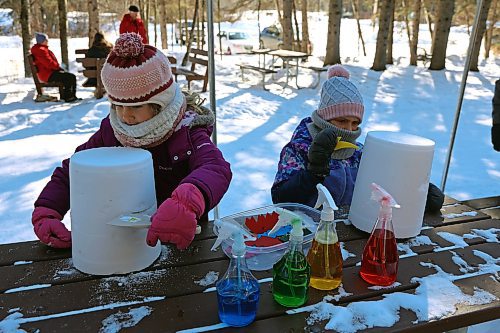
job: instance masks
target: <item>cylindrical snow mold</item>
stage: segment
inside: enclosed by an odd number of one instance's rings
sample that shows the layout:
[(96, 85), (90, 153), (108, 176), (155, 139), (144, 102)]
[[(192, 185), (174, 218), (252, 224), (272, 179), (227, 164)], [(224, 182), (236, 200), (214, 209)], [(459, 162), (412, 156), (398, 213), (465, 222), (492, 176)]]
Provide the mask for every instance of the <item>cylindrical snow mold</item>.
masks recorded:
[(107, 224), (111, 220), (125, 214), (142, 211), (152, 207), (156, 208), (155, 188), (152, 156), (148, 151), (135, 148), (107, 147), (86, 150), (75, 153), (70, 160), (70, 192), (72, 247), (72, 257), (75, 268), (87, 274), (105, 275), (127, 273), (144, 269), (153, 263), (161, 252), (161, 244), (151, 247), (146, 244), (147, 228), (140, 228), (120, 227)]
[(429, 139), (409, 134), (397, 132), (374, 131), (367, 134), (355, 185), (349, 216), (349, 220), (359, 229), (367, 232), (371, 232), (378, 216), (380, 204), (371, 199), (371, 189), (370, 184), (374, 182), (381, 186), (391, 194), (401, 207), (393, 210), (393, 223), (396, 238), (406, 238), (415, 236), (419, 234), (422, 226), (435, 143)]

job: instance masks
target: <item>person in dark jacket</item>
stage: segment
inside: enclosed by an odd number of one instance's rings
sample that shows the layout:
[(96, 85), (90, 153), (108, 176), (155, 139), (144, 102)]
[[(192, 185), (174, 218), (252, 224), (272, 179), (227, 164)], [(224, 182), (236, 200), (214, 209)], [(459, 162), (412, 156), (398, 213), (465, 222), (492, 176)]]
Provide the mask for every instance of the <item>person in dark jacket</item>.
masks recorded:
[[(363, 145), (355, 140), (361, 135), (360, 125), (363, 119), (364, 109), (363, 99), (357, 88), (349, 79), (349, 73), (342, 65), (335, 65), (328, 68), (328, 80), (323, 83), (319, 108), (313, 112), (311, 117), (303, 119), (293, 133), (291, 141), (285, 145), (281, 152), (276, 176), (271, 191), (273, 203), (290, 202), (300, 203), (313, 207), (317, 199), (317, 193), (316, 184), (321, 183), (329, 190), (339, 209), (339, 216), (347, 217), (351, 202), (358, 170), (362, 154)], [(444, 195), (436, 186), (430, 183), (428, 191), (426, 206), (426, 211), (439, 211), (444, 201)]]
[(143, 44), (148, 44), (147, 32), (143, 21), (140, 17), (139, 10), (138, 6), (132, 5), (129, 8), (129, 13), (125, 14), (122, 19), (120, 24), (119, 33), (121, 34), (129, 32), (134, 32), (139, 34), (142, 38)]
[[(86, 54), (86, 58), (106, 58), (110, 52), (113, 46), (110, 42), (106, 40), (104, 34), (101, 32), (97, 32), (94, 36), (92, 46), (88, 50)], [(88, 87), (96, 87), (97, 83), (97, 78), (88, 78), (81, 86)], [(96, 69), (95, 67), (88, 67), (89, 70)]]
[(495, 82), (494, 96), (492, 100), (492, 127), (491, 134), (492, 142), (493, 146), (496, 151), (500, 151), (500, 79)]
[(59, 97), (67, 102), (72, 102), (82, 100), (76, 97), (76, 76), (62, 69), (58, 61), (53, 52), (49, 50), (48, 43), (48, 36), (43, 33), (36, 32), (35, 35), (36, 44), (33, 45), (31, 49), (31, 53), (34, 59), (34, 63), (38, 69), (37, 77), (42, 82), (61, 82), (64, 86), (64, 90), (63, 95)]
[[(99, 130), (85, 143), (78, 147), (76, 151), (101, 147), (125, 146), (142, 148), (151, 152), (153, 160), (156, 196), (159, 207), (152, 217), (146, 240), (150, 246), (155, 246), (158, 240), (175, 244), (180, 250), (188, 247), (194, 237), (198, 219), (218, 204), (227, 190), (232, 176), (229, 164), (210, 138), (215, 118), (211, 111), (200, 106), (201, 102), (191, 94), (185, 95), (173, 78), (167, 57), (153, 46), (143, 45), (141, 37), (134, 33), (125, 33), (119, 37), (102, 70), (102, 80), (112, 106), (109, 114), (101, 123)], [(66, 159), (54, 172), (50, 180), (34, 203), (35, 208), (32, 217), (35, 234), (44, 243), (57, 248), (71, 247), (71, 234), (61, 221), (70, 208), (69, 169), (70, 160)]]

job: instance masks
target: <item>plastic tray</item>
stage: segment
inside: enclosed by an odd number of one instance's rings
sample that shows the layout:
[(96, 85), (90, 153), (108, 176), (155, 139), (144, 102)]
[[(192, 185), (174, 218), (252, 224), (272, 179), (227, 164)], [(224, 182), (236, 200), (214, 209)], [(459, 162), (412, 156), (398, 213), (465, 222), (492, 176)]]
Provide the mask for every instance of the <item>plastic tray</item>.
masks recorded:
[[(257, 237), (257, 234), (251, 232), (245, 225), (245, 219), (253, 217), (256, 219), (260, 215), (275, 212), (278, 207), (283, 209), (294, 213), (302, 219), (304, 228), (303, 249), (306, 254), (309, 249), (318, 224), (320, 220), (320, 211), (301, 204), (289, 203), (280, 203), (242, 212), (221, 218), (222, 221), (229, 220), (233, 220), (239, 223), (246, 230)], [(288, 241), (279, 244), (265, 247), (251, 246), (247, 246), (246, 258), (249, 269), (254, 270), (264, 270), (271, 269), (276, 262), (283, 256), (288, 246)], [(227, 256), (231, 256), (231, 248), (233, 241), (230, 239), (226, 239), (221, 244), (222, 249)], [(218, 236), (218, 227), (214, 224), (213, 231)]]

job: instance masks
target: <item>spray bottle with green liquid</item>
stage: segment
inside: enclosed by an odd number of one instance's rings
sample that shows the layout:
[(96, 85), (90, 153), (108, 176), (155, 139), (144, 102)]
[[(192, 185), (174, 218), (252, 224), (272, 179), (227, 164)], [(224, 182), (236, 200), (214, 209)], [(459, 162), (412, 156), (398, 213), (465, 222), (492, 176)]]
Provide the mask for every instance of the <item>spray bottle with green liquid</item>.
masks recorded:
[(321, 214), (321, 219), (313, 240), (311, 248), (308, 253), (307, 259), (311, 267), (311, 275), (310, 286), (316, 289), (323, 290), (331, 290), (336, 288), (342, 283), (342, 269), (343, 261), (339, 242), (335, 227), (334, 217), (334, 210), (338, 209), (330, 193), (326, 187), (321, 184), (317, 184), (318, 194), (318, 199), (316, 203), (315, 208), (323, 207)]
[(276, 232), (283, 226), (288, 225), (292, 225), (292, 230), (290, 234), (288, 249), (282, 258), (273, 265), (273, 298), (280, 304), (287, 307), (295, 307), (303, 305), (307, 301), (308, 293), (308, 289), (310, 278), (310, 267), (302, 248), (303, 239), (302, 220), (293, 214), (291, 218), (287, 218), (284, 214), (280, 214), (280, 218), (269, 234)]

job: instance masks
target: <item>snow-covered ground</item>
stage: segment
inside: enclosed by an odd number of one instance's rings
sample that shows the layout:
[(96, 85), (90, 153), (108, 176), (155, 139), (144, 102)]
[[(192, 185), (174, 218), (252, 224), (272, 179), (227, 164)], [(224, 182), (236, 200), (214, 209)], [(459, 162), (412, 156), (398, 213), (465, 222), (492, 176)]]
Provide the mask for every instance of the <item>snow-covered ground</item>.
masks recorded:
[[(33, 100), (35, 94), (33, 79), (23, 78), (22, 45), (18, 36), (2, 36), (0, 41), (0, 205), (0, 244), (35, 239), (30, 220), (34, 201), (55, 168), (97, 129), (101, 119), (107, 115), (110, 105), (105, 98), (98, 100), (94, 99), (92, 88), (82, 88), (83, 77), (75, 60), (75, 49), (87, 47), (87, 38), (69, 39), (70, 70), (78, 75), (78, 96), (84, 100), (74, 104), (48, 102), (36, 104)], [(383, 72), (371, 72), (377, 30), (372, 28), (370, 21), (362, 21), (363, 32), (367, 47), (368, 56), (364, 57), (358, 40), (355, 20), (344, 19), (342, 23), (341, 46), (342, 61), (364, 97), (365, 107), (362, 142), (368, 131), (377, 130), (399, 131), (429, 138), (437, 142), (430, 181), (440, 185), (457, 103), (468, 41), (467, 27), (453, 27), (450, 34), (446, 70), (429, 72), (421, 63), (416, 67), (408, 66), (408, 45), (405, 31), (397, 24), (394, 40), (394, 63)], [(257, 56), (248, 55), (216, 56), (217, 141), (226, 159), (230, 162), (234, 176), (229, 190), (218, 207), (221, 216), (266, 205), (271, 203), (270, 190), (277, 168), (279, 153), (300, 120), (310, 114), (318, 104), (320, 88), (308, 89), (282, 88), (285, 74), (279, 73), (276, 79), (267, 78), (270, 91), (262, 91), (259, 75), (245, 74), (249, 81), (242, 82), (237, 64), (241, 62), (257, 62)], [(493, 57), (487, 60), (480, 58), (480, 73), (469, 73), (445, 194), (460, 199), (476, 198), (497, 195), (500, 191), (500, 154), (492, 149), (490, 138), (491, 120), (491, 102), (494, 82), (500, 75), (498, 58)], [(256, 39), (258, 35), (256, 16), (252, 14), (236, 24), (222, 23), (222, 29), (243, 29)], [(325, 52), (326, 42), (325, 33), (311, 33), (314, 50), (310, 61), (319, 65)], [(310, 14), (311, 31), (326, 31), (327, 17)], [(422, 25), (419, 45), (430, 49), (430, 37), (426, 25)], [(312, 84), (315, 74), (302, 70), (299, 78), (302, 85)], [(180, 61), (185, 51), (183, 47), (169, 45), (167, 53), (175, 55)], [(60, 60), (59, 40), (51, 39), (49, 45)], [(274, 17), (261, 14), (261, 28), (273, 23)], [(116, 29), (109, 29), (108, 39), (114, 41), (116, 37)], [(64, 222), (70, 227), (69, 213)], [(151, 25), (149, 38), (154, 41)]]

